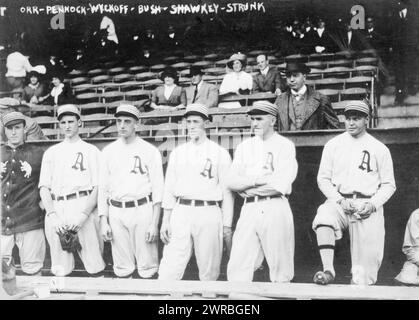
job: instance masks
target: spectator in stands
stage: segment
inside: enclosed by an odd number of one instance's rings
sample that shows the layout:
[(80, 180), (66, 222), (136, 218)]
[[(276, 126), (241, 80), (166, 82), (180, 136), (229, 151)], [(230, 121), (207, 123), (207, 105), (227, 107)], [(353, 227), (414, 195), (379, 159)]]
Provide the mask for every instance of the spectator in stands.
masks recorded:
[(355, 51), (362, 50), (362, 47), (360, 43), (359, 34), (356, 30), (353, 30), (350, 21), (348, 21), (341, 30), (340, 29), (337, 35), (337, 45), (339, 50), (342, 51)]
[(100, 25), (100, 29), (102, 30), (106, 30), (107, 32), (107, 40), (110, 41), (114, 42), (117, 46), (119, 43), (118, 38), (117, 36), (114, 22), (109, 17), (105, 15), (102, 19)]
[[(253, 85), (253, 80), (252, 76), (248, 73), (244, 71), (246, 66), (247, 58), (244, 54), (240, 53), (233, 54), (229, 59), (227, 63), (227, 67), (232, 70), (224, 76), (224, 77), (219, 90), (220, 94), (225, 96), (232, 95), (249, 94), (252, 89)], [(236, 108), (241, 107), (239, 102), (223, 102), (219, 104), (219, 107), (228, 108)]]
[(404, 99), (407, 95), (415, 95), (417, 91), (414, 85), (416, 81), (418, 63), (419, 45), (418, 39), (419, 37), (419, 25), (415, 8), (409, 0), (400, 0), (391, 20), (391, 37), (392, 59), (394, 63), (396, 94), (396, 103), (402, 103)]
[(335, 129), (339, 127), (339, 121), (331, 105), (329, 98), (310, 88), (305, 84), (306, 80), (306, 75), (310, 72), (310, 68), (303, 63), (294, 62), (296, 63), (287, 63), (285, 72), (289, 89), (283, 93), (276, 99), (275, 103), (278, 107), (278, 131), (314, 130), (321, 129)]
[[(24, 129), (25, 135), (25, 141), (26, 141), (49, 140), (43, 133), (41, 128), (35, 120), (24, 114), (25, 120), (25, 125)], [(14, 111), (23, 111), (17, 106), (8, 106), (0, 105), (0, 114), (2, 115)], [(1, 142), (4, 143), (7, 141), (7, 137), (6, 137), (4, 128), (2, 123), (0, 120), (0, 130)]]
[(218, 88), (214, 84), (208, 83), (203, 80), (203, 73), (200, 67), (196, 66), (192, 66), (189, 71), (189, 77), (191, 77), (191, 85), (185, 89), (186, 94), (187, 104), (188, 105), (195, 103), (199, 103), (204, 104), (207, 108), (217, 107), (218, 103)]
[(44, 103), (48, 105), (55, 105), (59, 106), (60, 105), (72, 103), (74, 99), (72, 93), (71, 89), (67, 85), (63, 83), (64, 79), (63, 73), (58, 71), (54, 71), (51, 76), (51, 80), (52, 88), (50, 92), (45, 96), (38, 98), (39, 101)]
[(334, 40), (332, 35), (326, 27), (326, 23), (323, 19), (319, 18), (317, 25), (317, 29), (312, 31), (307, 41), (310, 43), (313, 53), (324, 53), (333, 52), (337, 51), (337, 47)]
[(7, 71), (5, 75), (8, 84), (11, 90), (19, 90), (19, 89), (23, 90), (24, 83), (27, 73), (32, 70), (32, 66), (29, 61), (29, 57), (24, 55), (20, 51), (20, 45), (13, 45), (11, 53), (7, 57), (6, 63)]
[(32, 104), (36, 104), (40, 103), (39, 98), (45, 96), (46, 92), (46, 89), (44, 84), (40, 82), (41, 78), (41, 74), (34, 70), (32, 70), (28, 75), (29, 83), (25, 87), (23, 91), (23, 93), (22, 100), (28, 103)]
[(177, 110), (185, 108), (186, 104), (186, 96), (184, 88), (177, 85), (178, 80), (178, 76), (176, 71), (173, 67), (168, 67), (161, 73), (161, 78), (164, 82), (163, 85), (158, 87), (152, 91), (152, 94), (150, 107), (156, 110)]
[(274, 93), (278, 95), (285, 89), (285, 85), (282, 81), (281, 76), (277, 69), (273, 66), (269, 66), (269, 61), (266, 54), (262, 54), (257, 56), (256, 60), (257, 62), (257, 66), (260, 72), (256, 75), (253, 76), (253, 92), (269, 92)]
[(382, 35), (376, 30), (374, 20), (372, 17), (367, 17), (366, 22), (366, 27), (365, 29), (361, 31), (361, 37), (362, 47), (359, 49), (374, 49), (378, 50), (383, 47), (384, 43), (385, 45), (385, 40), (383, 35)]

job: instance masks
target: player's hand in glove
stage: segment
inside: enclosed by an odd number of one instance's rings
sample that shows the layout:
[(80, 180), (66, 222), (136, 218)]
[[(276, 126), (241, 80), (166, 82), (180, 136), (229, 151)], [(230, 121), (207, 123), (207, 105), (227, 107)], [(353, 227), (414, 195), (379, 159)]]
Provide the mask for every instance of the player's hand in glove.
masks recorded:
[(163, 220), (162, 225), (160, 231), (160, 237), (164, 244), (168, 244), (170, 240), (171, 236), (171, 231), (170, 222), (165, 220)]
[(353, 204), (349, 199), (343, 199), (337, 203), (341, 206), (345, 213), (346, 214), (353, 214), (356, 210), (356, 209)]
[(70, 223), (68, 226), (68, 229), (77, 232), (81, 229), (88, 217), (86, 214), (82, 213), (77, 213), (79, 214), (75, 214)]
[(369, 202), (366, 202), (361, 205), (356, 213), (362, 218), (360, 219), (367, 219), (375, 210), (375, 208), (373, 204)]
[(226, 250), (229, 257), (230, 255), (232, 244), (232, 232), (231, 227), (224, 226), (223, 229), (223, 236), (224, 242), (226, 246)]
[(106, 220), (102, 219), (100, 221), (100, 233), (104, 241), (112, 241), (113, 236), (112, 234), (112, 230), (109, 224)]
[(152, 243), (151, 242), (157, 241), (158, 237), (158, 227), (153, 224), (150, 224), (146, 232), (146, 242)]

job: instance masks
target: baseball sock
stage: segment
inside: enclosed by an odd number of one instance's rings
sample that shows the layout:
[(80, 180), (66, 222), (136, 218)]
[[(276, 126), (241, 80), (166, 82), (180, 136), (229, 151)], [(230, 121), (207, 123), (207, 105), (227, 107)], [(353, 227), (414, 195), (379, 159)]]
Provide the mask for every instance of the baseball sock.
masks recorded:
[(327, 225), (319, 225), (316, 230), (318, 246), (322, 262), (324, 271), (329, 270), (335, 277), (335, 272), (333, 264), (334, 258), (335, 240), (334, 231), (332, 227)]

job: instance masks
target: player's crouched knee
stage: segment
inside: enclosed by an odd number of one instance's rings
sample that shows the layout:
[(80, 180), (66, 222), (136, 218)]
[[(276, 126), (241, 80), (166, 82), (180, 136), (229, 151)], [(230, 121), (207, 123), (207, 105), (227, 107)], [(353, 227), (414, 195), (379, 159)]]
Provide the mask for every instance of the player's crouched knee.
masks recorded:
[(335, 214), (336, 210), (336, 206), (331, 203), (327, 202), (318, 207), (317, 213), (313, 222), (313, 228), (314, 228), (319, 225), (329, 225), (333, 227), (336, 225), (336, 218)]

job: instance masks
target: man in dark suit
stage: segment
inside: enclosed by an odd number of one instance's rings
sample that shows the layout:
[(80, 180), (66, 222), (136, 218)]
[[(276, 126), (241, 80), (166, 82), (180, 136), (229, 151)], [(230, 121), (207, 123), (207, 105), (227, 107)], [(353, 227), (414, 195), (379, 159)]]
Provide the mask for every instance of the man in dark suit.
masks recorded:
[(338, 51), (337, 44), (336, 46), (335, 40), (332, 35), (326, 27), (326, 24), (323, 19), (319, 18), (317, 25), (317, 29), (313, 30), (310, 34), (308, 38), (312, 49), (312, 53), (327, 53), (334, 52)]
[(342, 51), (354, 51), (361, 50), (361, 46), (359, 37), (360, 37), (359, 33), (357, 30), (353, 30), (349, 21), (340, 29), (337, 39), (338, 40), (337, 45), (339, 50)]
[(417, 15), (412, 4), (407, 0), (400, 0), (391, 20), (391, 46), (390, 51), (392, 54), (392, 60), (394, 63), (396, 94), (396, 103), (402, 103), (407, 94), (415, 95), (416, 91), (414, 87), (414, 83), (417, 72), (417, 63), (418, 48), (419, 40)]
[(365, 29), (361, 31), (361, 40), (360, 38), (361, 44), (361, 50), (368, 49), (372, 49), (381, 50), (382, 48), (385, 44), (385, 39), (383, 35), (376, 30), (374, 19), (371, 17), (367, 17), (366, 22), (366, 27)]
[(256, 61), (260, 72), (257, 75), (253, 76), (253, 92), (270, 92), (274, 93), (278, 95), (286, 89), (286, 84), (282, 81), (281, 76), (277, 69), (269, 65), (269, 61), (266, 54), (262, 54), (257, 56)]
[(306, 75), (310, 72), (310, 68), (303, 63), (287, 63), (286, 70), (286, 76), (289, 89), (281, 94), (274, 103), (278, 106), (278, 131), (316, 130), (319, 129), (335, 129), (339, 127), (339, 121), (331, 105), (329, 98), (310, 88), (305, 83), (306, 79)]
[(186, 91), (187, 105), (194, 103), (201, 103), (208, 107), (208, 108), (217, 107), (218, 103), (218, 90), (216, 86), (207, 82), (203, 81), (203, 73), (200, 67), (192, 66), (189, 71), (189, 75), (191, 78), (191, 85), (184, 90)]

